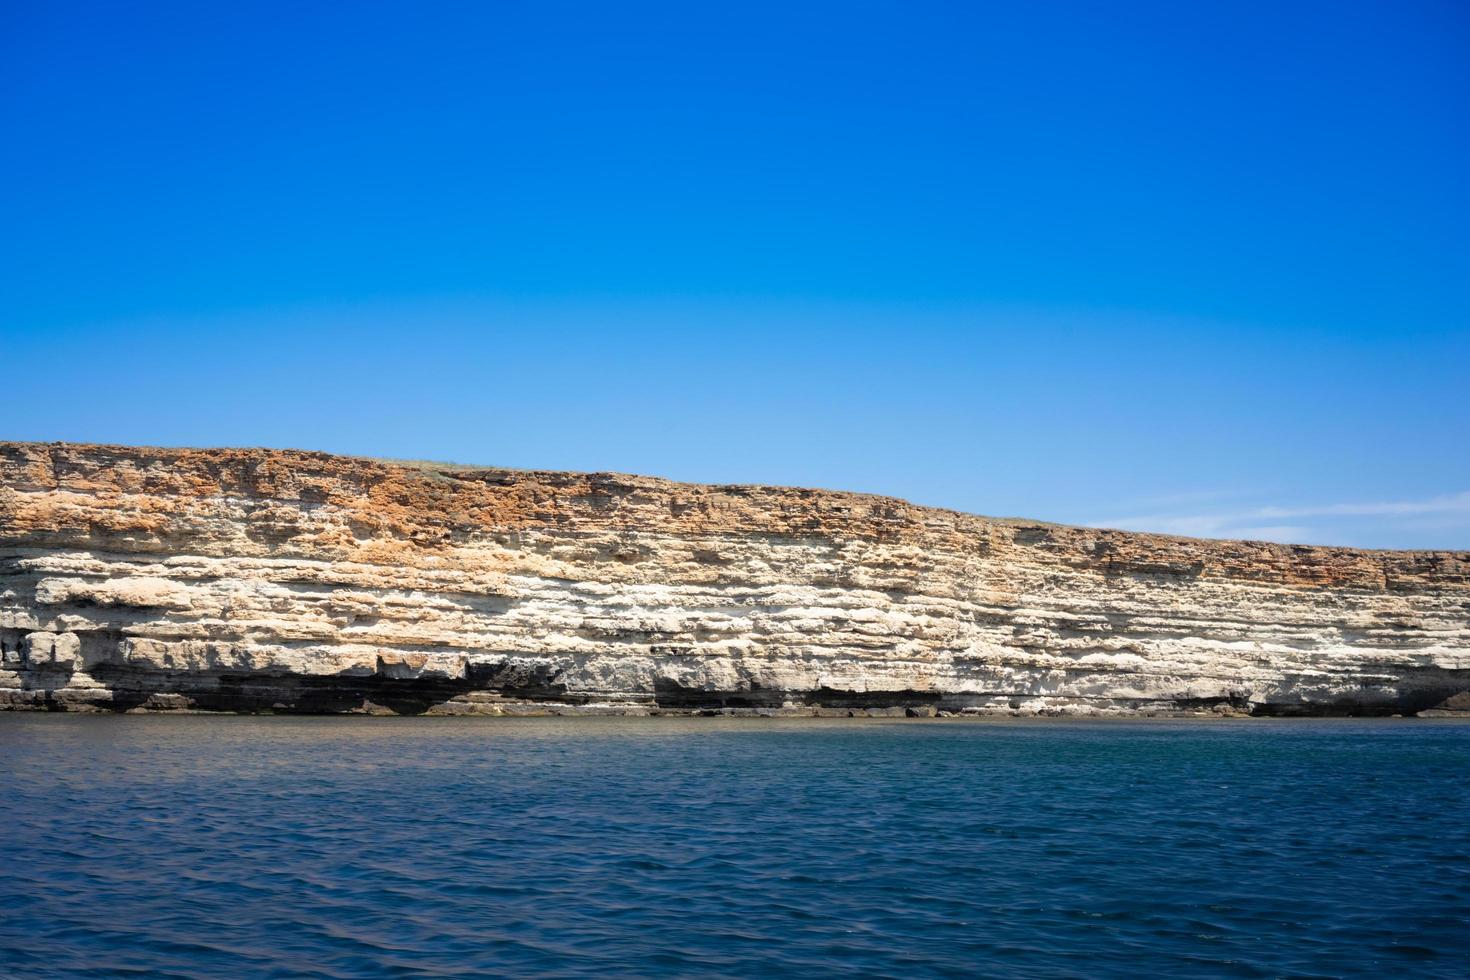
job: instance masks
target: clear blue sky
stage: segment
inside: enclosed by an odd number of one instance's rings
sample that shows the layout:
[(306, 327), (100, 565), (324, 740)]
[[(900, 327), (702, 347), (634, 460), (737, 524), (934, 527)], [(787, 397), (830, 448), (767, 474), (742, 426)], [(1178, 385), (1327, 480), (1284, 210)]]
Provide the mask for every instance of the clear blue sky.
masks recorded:
[(1470, 14), (1462, 2), (703, 4), (81, 4), (10, 1), (0, 12), (0, 438), (190, 445), (262, 445), (522, 466), (645, 472), (692, 480), (802, 484), (881, 492), (971, 511), (1207, 534), (1377, 546), (1470, 548)]

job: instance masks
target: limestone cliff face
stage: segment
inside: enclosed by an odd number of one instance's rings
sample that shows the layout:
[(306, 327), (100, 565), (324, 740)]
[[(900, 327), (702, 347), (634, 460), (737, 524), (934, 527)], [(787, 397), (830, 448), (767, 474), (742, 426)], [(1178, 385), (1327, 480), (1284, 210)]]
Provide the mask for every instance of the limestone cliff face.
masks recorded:
[(1187, 539), (982, 518), (868, 495), (766, 487), (689, 485), (642, 477), (394, 464), (294, 451), (163, 449), (0, 442), (0, 707), (82, 710), (179, 709), (473, 713), (701, 711), (847, 713), (1128, 713), (1133, 712), (1402, 713), (1470, 706), (1470, 553), (1373, 551)]

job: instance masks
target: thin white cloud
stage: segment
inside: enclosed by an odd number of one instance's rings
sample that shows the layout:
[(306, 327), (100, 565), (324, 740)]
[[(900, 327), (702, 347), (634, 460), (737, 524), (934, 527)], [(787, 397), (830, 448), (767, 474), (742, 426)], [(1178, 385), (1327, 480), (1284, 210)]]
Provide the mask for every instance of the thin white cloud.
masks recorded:
[(1283, 542), (1299, 542), (1322, 537), (1319, 521), (1334, 525), (1354, 519), (1379, 518), (1393, 525), (1428, 525), (1450, 528), (1470, 526), (1470, 491), (1415, 500), (1341, 503), (1296, 507), (1267, 506), (1231, 512), (1200, 514), (1157, 513), (1136, 515), (1109, 520), (1091, 522), (1089, 526), (1214, 538), (1250, 539)]
[(1305, 508), (1288, 508), (1264, 507), (1255, 512), (1262, 516), (1289, 518), (1327, 516), (1380, 516), (1451, 513), (1470, 513), (1470, 490), (1456, 494), (1444, 495), (1417, 501), (1380, 502), (1361, 504), (1338, 504)]
[(1255, 527), (1233, 527), (1229, 529), (1229, 536), (1237, 539), (1267, 541), (1282, 543), (1302, 542), (1312, 536), (1313, 532), (1310, 527), (1302, 525), (1267, 525)]

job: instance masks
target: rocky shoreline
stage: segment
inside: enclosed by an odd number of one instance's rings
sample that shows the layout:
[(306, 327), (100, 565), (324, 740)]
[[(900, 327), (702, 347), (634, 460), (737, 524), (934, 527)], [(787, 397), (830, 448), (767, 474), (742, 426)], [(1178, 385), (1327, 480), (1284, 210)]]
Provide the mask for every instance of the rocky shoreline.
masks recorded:
[(689, 485), (654, 478), (395, 463), (280, 450), (192, 450), (0, 442), (0, 710), (205, 711), (421, 714), (699, 714), (793, 716), (1067, 715), (1071, 716), (1448, 715), (1470, 713), (1470, 553), (1392, 552), (1182, 538), (978, 517), (867, 495), (773, 487)]

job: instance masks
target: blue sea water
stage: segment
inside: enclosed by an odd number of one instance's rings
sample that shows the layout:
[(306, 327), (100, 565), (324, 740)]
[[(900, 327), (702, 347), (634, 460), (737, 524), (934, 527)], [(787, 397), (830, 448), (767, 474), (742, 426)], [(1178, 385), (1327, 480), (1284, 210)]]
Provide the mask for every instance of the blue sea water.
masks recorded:
[(19, 977), (754, 975), (925, 976), (1337, 976), (1409, 971), (1425, 976), (1463, 976), (1470, 965), (1470, 724), (1422, 721), (1012, 722), (663, 719), (413, 719), (11, 716), (0, 718), (0, 815), (6, 864), (0, 882), (0, 976)]

